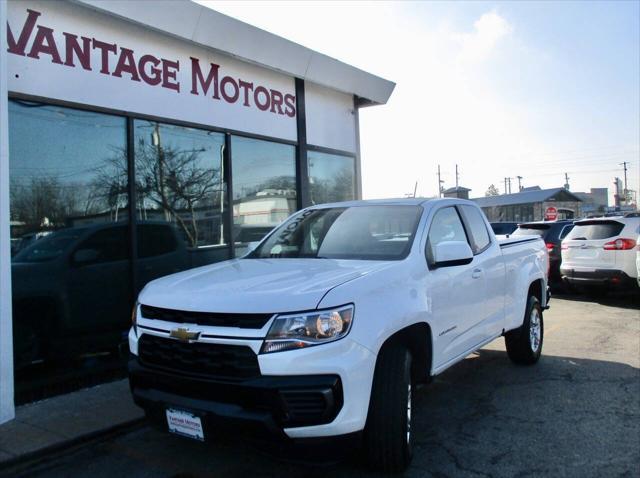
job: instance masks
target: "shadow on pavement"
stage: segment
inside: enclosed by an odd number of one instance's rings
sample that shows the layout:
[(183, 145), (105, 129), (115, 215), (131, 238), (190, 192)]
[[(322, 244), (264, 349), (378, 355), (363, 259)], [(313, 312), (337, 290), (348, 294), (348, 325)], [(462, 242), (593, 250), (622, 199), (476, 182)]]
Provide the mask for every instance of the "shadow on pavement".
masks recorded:
[(597, 295), (585, 293), (574, 293), (563, 291), (554, 292), (552, 300), (556, 298), (572, 301), (597, 303), (598, 304), (611, 307), (640, 310), (640, 288), (635, 290), (622, 292), (618, 291), (603, 291)]
[[(433, 383), (418, 390), (415, 398), (413, 427), (416, 444), (413, 463), (405, 476), (463, 477), (566, 476), (633, 476), (640, 466), (640, 369), (621, 363), (545, 355), (535, 367), (514, 366), (503, 351), (483, 349), (441, 375)], [(115, 476), (194, 477), (215, 476), (220, 477), (375, 476), (354, 458), (328, 467), (306, 466), (290, 463), (262, 454), (240, 439), (229, 441), (227, 437), (212, 443), (199, 443), (146, 428), (87, 450), (83, 450), (54, 465), (30, 472), (30, 476), (54, 476), (63, 470), (65, 476), (111, 477)], [(328, 450), (318, 446), (316, 452), (320, 461), (332, 461), (333, 457)]]

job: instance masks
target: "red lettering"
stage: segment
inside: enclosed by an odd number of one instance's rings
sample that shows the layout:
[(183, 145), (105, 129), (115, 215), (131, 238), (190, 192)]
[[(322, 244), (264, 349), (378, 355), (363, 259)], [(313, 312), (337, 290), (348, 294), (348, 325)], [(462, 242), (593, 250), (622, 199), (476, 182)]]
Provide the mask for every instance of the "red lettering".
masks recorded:
[(250, 106), (249, 99), (249, 92), (253, 90), (253, 83), (247, 82), (244, 81), (239, 79), (239, 85), (240, 89), (242, 89), (244, 93), (244, 100), (243, 105), (248, 107)]
[[(162, 71), (158, 67), (160, 60), (155, 57), (151, 55), (145, 55), (140, 58), (138, 63), (138, 67), (139, 73), (142, 79), (148, 84), (154, 86), (159, 84), (162, 80)], [(150, 74), (148, 74), (145, 68), (149, 64), (153, 65), (150, 69)]]
[[(262, 86), (258, 86), (254, 91), (254, 102), (260, 110), (265, 111), (269, 109), (270, 103), (270, 97), (269, 92), (266, 88)], [(260, 94), (264, 95), (265, 102), (260, 102)]]
[(75, 67), (74, 56), (85, 70), (91, 70), (90, 61), (91, 39), (86, 37), (82, 37), (82, 48), (78, 41), (78, 36), (63, 31), (65, 38), (65, 44), (66, 52), (64, 65), (68, 66)]
[(121, 47), (120, 52), (119, 58), (115, 69), (112, 76), (121, 77), (123, 72), (131, 74), (131, 79), (135, 81), (141, 81), (138, 74), (135, 61), (133, 54), (133, 50)]
[(25, 56), (25, 52), (26, 46), (35, 26), (37, 19), (42, 13), (33, 10), (27, 9), (28, 15), (17, 42), (7, 21), (7, 41), (8, 47), (7, 51), (16, 55)]
[(270, 112), (275, 113), (277, 108), (277, 114), (283, 115), (284, 113), (282, 109), (283, 97), (282, 93), (276, 90), (271, 89), (271, 107)]
[[(163, 78), (162, 87), (174, 90), (178, 92), (180, 91), (180, 84), (176, 80), (177, 76), (177, 72), (179, 69), (179, 61), (173, 61), (162, 59), (163, 74)], [(173, 83), (170, 81), (173, 80)]]
[(285, 113), (288, 117), (295, 117), (296, 113), (295, 96), (290, 94), (288, 94), (284, 96), (284, 102), (286, 106)]
[(46, 54), (50, 55), (52, 59), (52, 63), (63, 64), (57, 48), (53, 34), (53, 29), (47, 27), (39, 26), (31, 49), (27, 57), (38, 59), (40, 54)]
[(199, 64), (199, 60), (195, 58), (191, 57), (192, 71), (192, 85), (191, 94), (198, 95), (197, 83), (199, 83), (204, 95), (207, 95), (210, 87), (213, 83), (213, 93), (212, 97), (215, 99), (220, 99), (218, 92), (218, 77), (219, 65), (212, 63), (210, 65), (210, 69), (205, 81), (205, 79)]
[[(229, 103), (234, 103), (238, 100), (239, 92), (238, 85), (234, 79), (226, 75), (222, 80), (220, 85), (221, 93), (224, 99)], [(227, 95), (227, 85), (231, 85), (233, 89), (233, 95)]]
[(100, 72), (104, 74), (110, 74), (109, 67), (109, 52), (116, 54), (117, 48), (117, 44), (111, 44), (100, 41), (93, 38), (93, 49), (97, 49), (101, 50), (101, 68)]

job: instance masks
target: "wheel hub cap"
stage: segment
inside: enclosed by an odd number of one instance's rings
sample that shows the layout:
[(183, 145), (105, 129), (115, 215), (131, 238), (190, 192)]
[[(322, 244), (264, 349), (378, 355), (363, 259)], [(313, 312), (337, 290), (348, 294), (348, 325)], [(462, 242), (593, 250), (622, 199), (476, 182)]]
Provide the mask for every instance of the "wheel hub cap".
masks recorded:
[(530, 343), (531, 349), (535, 354), (538, 350), (540, 345), (541, 337), (541, 328), (540, 313), (535, 307), (531, 312), (530, 319), (530, 331), (529, 329), (530, 337)]

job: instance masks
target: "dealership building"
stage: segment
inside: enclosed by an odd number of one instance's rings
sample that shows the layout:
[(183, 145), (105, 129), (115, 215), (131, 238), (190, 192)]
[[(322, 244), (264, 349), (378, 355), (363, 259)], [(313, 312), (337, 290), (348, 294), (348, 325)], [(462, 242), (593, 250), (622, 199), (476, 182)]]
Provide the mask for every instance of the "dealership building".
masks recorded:
[(189, 1), (11, 0), (0, 5), (0, 423), (14, 417), (14, 388), (24, 367), (45, 358), (101, 352), (116, 347), (128, 328), (130, 311), (138, 291), (150, 280), (174, 272), (240, 256), (249, 242), (257, 240), (294, 211), (313, 204), (361, 198), (359, 108), (387, 103), (395, 84)]

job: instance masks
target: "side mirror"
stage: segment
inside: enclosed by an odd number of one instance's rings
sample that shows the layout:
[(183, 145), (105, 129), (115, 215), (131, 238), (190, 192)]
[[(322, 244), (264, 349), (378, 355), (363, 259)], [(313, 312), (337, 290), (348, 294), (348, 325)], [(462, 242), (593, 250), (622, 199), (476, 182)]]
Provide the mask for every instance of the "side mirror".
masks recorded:
[(464, 241), (445, 241), (439, 243), (434, 247), (433, 254), (433, 265), (436, 267), (445, 267), (469, 264), (473, 259), (473, 253), (468, 243)]
[(99, 257), (99, 252), (94, 249), (78, 249), (73, 255), (73, 262), (78, 265), (85, 265), (97, 261)]

